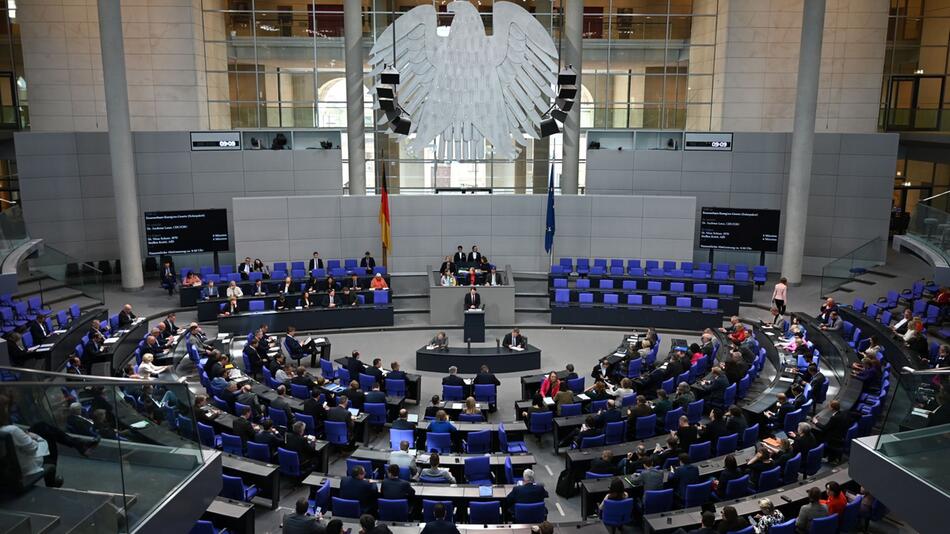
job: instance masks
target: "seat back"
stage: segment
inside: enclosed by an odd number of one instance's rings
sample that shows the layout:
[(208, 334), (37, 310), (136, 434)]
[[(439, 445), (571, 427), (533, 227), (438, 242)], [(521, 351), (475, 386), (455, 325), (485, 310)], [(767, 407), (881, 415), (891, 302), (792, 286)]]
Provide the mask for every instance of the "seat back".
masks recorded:
[(758, 438), (759, 430), (759, 423), (750, 426), (744, 431), (741, 442), (741, 447), (749, 447), (753, 446), (756, 442)]
[(803, 467), (803, 473), (806, 478), (817, 473), (821, 466), (821, 462), (824, 451), (824, 444), (820, 444), (807, 453), (806, 461)]
[(673, 499), (673, 489), (667, 489), (663, 490), (650, 490), (644, 492), (643, 505), (643, 511), (644, 515), (665, 512), (672, 509)]
[(625, 441), (626, 433), (626, 421), (624, 420), (612, 422), (607, 424), (605, 430), (605, 444), (609, 445), (619, 443)]
[(515, 523), (528, 524), (537, 524), (543, 522), (547, 516), (547, 510), (545, 502), (527, 504), (523, 503), (517, 503), (514, 507), (514, 519)]
[(553, 431), (553, 419), (554, 415), (553, 412), (536, 412), (529, 415), (529, 432), (533, 434), (544, 434)]
[(696, 424), (700, 420), (702, 416), (702, 412), (704, 408), (704, 399), (699, 399), (699, 400), (692, 402), (687, 405), (687, 416), (691, 424)]
[(628, 498), (621, 500), (612, 500), (608, 499), (603, 502), (602, 515), (602, 521), (605, 525), (613, 527), (620, 527), (629, 523), (632, 521), (633, 507), (633, 498)]
[(490, 458), (487, 456), (478, 456), (474, 457), (465, 458), (464, 463), (464, 472), (466, 480), (470, 483), (476, 483), (473, 481), (491, 481), (491, 475)]
[(687, 485), (684, 500), (684, 507), (689, 508), (702, 505), (708, 501), (711, 495), (712, 479), (700, 483)]
[(738, 498), (746, 496), (749, 492), (749, 475), (747, 474), (743, 476), (729, 481), (726, 486), (725, 493), (725, 498)]
[(388, 396), (406, 397), (406, 389), (407, 388), (406, 381), (402, 379), (385, 379), (385, 389)]
[(302, 476), (299, 457), (296, 451), (291, 451), (278, 446), (278, 457), (280, 472), (286, 476), (297, 478)]
[(424, 499), (423, 502), (423, 522), (430, 522), (435, 519), (433, 510), (437, 504), (443, 504), (446, 510), (445, 521), (454, 522), (454, 505), (452, 501), (439, 501)]
[(636, 421), (635, 436), (636, 439), (645, 439), (656, 434), (656, 422), (657, 416), (653, 413), (652, 415), (639, 417)]
[(786, 462), (784, 469), (783, 484), (790, 484), (798, 480), (798, 474), (801, 468), (802, 459), (800, 452)]
[(474, 524), (481, 524), (485, 525), (492, 524), (501, 524), (501, 505), (500, 501), (490, 501), (480, 502), (474, 501), (469, 504), (469, 523)]
[(347, 431), (347, 426), (345, 422), (335, 421), (325, 421), (325, 428), (327, 439), (331, 444), (340, 445), (346, 445), (349, 441)]
[(357, 500), (344, 499), (337, 497), (331, 497), (333, 515), (336, 517), (359, 518), (361, 514), (360, 502)]
[(378, 519), (381, 521), (391, 521), (404, 522), (408, 521), (409, 515), (409, 503), (407, 499), (386, 499), (380, 498), (378, 501)]
[(387, 421), (387, 408), (385, 403), (364, 403), (364, 411), (368, 413), (367, 423), (375, 425), (385, 425)]
[(808, 534), (836, 534), (839, 532), (838, 527), (839, 522), (837, 512), (821, 518), (815, 518), (812, 520), (811, 527)]
[(716, 448), (716, 455), (719, 456), (735, 452), (738, 442), (738, 434), (734, 433), (726, 436), (722, 436), (718, 438)]
[(460, 401), (464, 400), (463, 386), (443, 385), (442, 392), (444, 401)]
[(605, 444), (605, 434), (600, 434), (595, 436), (589, 436), (582, 438), (579, 448), (586, 448), (602, 446)]
[(689, 454), (690, 462), (695, 462), (705, 460), (711, 457), (711, 441), (703, 441), (705, 442), (695, 443), (690, 445), (688, 453)]
[(757, 486), (757, 491), (760, 492), (768, 491), (778, 487), (782, 484), (782, 466), (777, 466), (773, 468), (765, 471), (760, 474)]
[(491, 404), (495, 404), (497, 395), (497, 386), (494, 384), (475, 384), (473, 393), (476, 401), (479, 402), (485, 402)]
[(796, 524), (797, 518), (793, 518), (789, 520), (782, 523), (777, 524), (770, 526), (767, 534), (794, 534), (796, 531)]
[(451, 434), (449, 433), (427, 432), (426, 437), (426, 450), (430, 452), (434, 450), (440, 453), (447, 453), (451, 452), (452, 446)]
[(483, 430), (481, 431), (469, 432), (464, 441), (466, 452), (470, 454), (480, 454), (489, 453), (491, 449), (491, 430)]

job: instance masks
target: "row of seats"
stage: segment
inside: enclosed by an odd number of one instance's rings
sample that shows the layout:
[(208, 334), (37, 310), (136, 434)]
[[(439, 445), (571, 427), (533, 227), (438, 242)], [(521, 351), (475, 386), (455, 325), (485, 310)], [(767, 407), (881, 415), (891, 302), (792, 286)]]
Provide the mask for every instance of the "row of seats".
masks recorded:
[[(578, 303), (582, 306), (595, 304), (595, 292), (581, 292), (576, 294), (576, 300), (572, 300), (572, 292), (568, 289), (556, 289), (554, 297), (554, 306), (566, 306), (573, 302)], [(671, 297), (664, 295), (650, 295), (647, 305), (654, 307), (670, 307), (669, 301)], [(596, 293), (602, 295), (602, 299), (596, 301), (605, 305), (620, 305), (620, 295), (615, 293)], [(674, 303), (672, 307), (685, 309), (696, 308), (692, 297), (675, 297)], [(629, 306), (645, 306), (643, 294), (626, 294), (625, 304)], [(714, 311), (719, 309), (719, 299), (704, 298), (699, 301), (701, 309)]]
[[(704, 278), (711, 276), (715, 279), (730, 279), (730, 272), (735, 280), (749, 281), (750, 277), (749, 267), (745, 264), (732, 265), (724, 263), (713, 264), (705, 262), (696, 263), (684, 261), (678, 265), (673, 261), (646, 260), (641, 265), (641, 260), (633, 259), (610, 259), (596, 258), (592, 264), (588, 258), (576, 258), (576, 264), (572, 258), (560, 258), (558, 263), (551, 266), (551, 274), (570, 274), (603, 276), (603, 274), (641, 276), (645, 273), (650, 276), (667, 276)], [(751, 279), (758, 283), (764, 283), (767, 276), (767, 266), (759, 265), (752, 268)]]
[[(648, 280), (644, 288), (640, 287), (640, 280), (615, 280), (608, 278), (600, 278), (593, 287), (597, 289), (605, 290), (620, 289), (625, 292), (629, 291), (642, 290), (657, 292), (666, 291), (673, 293), (683, 293), (687, 292), (704, 294), (708, 293), (712, 295), (730, 296), (734, 295), (734, 286), (730, 284), (714, 284), (715, 292), (709, 292), (709, 283), (691, 283), (688, 289), (685, 282), (668, 282), (657, 280)], [(588, 278), (578, 278), (573, 285), (576, 290), (592, 288), (592, 280)], [(556, 290), (569, 288), (569, 278), (553, 278), (553, 286)], [(619, 287), (616, 286), (619, 281)]]
[[(0, 328), (4, 335), (19, 328), (26, 326), (29, 322), (35, 320), (37, 315), (51, 315), (51, 310), (43, 308), (41, 297), (37, 296), (31, 297), (25, 301), (13, 299), (10, 293), (0, 294)], [(56, 315), (60, 328), (66, 328), (71, 318), (79, 317), (79, 309), (78, 305), (73, 305), (76, 310), (75, 315), (67, 315), (66, 310), (59, 311)], [(52, 327), (52, 324), (47, 317), (47, 326)], [(73, 311), (71, 306), (69, 313)]]
[[(353, 274), (366, 275), (365, 269), (359, 267), (357, 259), (346, 259), (344, 265), (340, 265), (340, 260), (328, 260), (325, 268), (312, 270), (308, 275), (318, 278), (324, 278), (329, 274), (337, 278)], [(182, 268), (180, 274), (183, 281), (190, 272), (197, 272), (204, 280), (225, 281), (238, 281), (242, 279), (236, 268), (230, 265), (221, 265), (217, 274), (212, 266), (200, 266), (197, 271), (190, 267)], [(270, 278), (275, 279), (285, 278), (289, 272), (292, 278), (304, 278), (308, 276), (307, 263), (300, 261), (290, 262), (288, 269), (288, 262), (275, 262), (270, 270)], [(386, 266), (377, 266), (372, 269), (372, 274), (387, 274)], [(248, 279), (255, 280), (263, 279), (264, 273), (260, 272), (251, 272)]]

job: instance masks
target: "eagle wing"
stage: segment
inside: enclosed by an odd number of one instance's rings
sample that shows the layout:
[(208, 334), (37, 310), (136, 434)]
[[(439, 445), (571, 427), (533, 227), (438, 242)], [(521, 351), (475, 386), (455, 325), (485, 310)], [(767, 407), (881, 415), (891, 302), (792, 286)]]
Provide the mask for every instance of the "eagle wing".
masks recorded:
[[(398, 103), (411, 117), (424, 101), (428, 92), (426, 88), (432, 81), (437, 71), (435, 56), (438, 49), (437, 16), (435, 8), (431, 5), (421, 5), (410, 10), (401, 16), (379, 36), (370, 52), (369, 63), (371, 71), (370, 75), (374, 80), (387, 65), (393, 65), (400, 74), (400, 84), (398, 88)], [(394, 43), (393, 31), (395, 31), (395, 63), (393, 49)], [(413, 120), (412, 132), (419, 126)], [(379, 124), (386, 123), (386, 117), (382, 116)]]
[(539, 138), (540, 116), (549, 109), (550, 101), (555, 97), (554, 88), (558, 63), (558, 53), (549, 34), (537, 20), (521, 7), (509, 2), (500, 1), (493, 4), (493, 34), (491, 38), (493, 61), (501, 86), (508, 119), (508, 132), (516, 143), (524, 145), (524, 134), (535, 139)]

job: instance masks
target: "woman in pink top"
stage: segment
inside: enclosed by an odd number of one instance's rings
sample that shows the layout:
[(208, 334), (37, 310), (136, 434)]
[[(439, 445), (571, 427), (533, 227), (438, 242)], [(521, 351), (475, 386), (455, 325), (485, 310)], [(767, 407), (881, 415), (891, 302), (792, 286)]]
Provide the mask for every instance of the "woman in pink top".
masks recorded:
[(773, 296), (773, 301), (780, 314), (784, 315), (786, 311), (787, 283), (787, 279), (783, 277), (774, 285)]

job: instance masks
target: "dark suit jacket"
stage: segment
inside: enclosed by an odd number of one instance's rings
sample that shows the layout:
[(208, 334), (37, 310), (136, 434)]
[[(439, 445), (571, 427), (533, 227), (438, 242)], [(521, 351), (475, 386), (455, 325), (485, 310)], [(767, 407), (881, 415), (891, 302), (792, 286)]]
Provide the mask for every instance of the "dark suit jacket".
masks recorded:
[(363, 374), (369, 375), (374, 377), (377, 383), (378, 383), (382, 386), (384, 381), (382, 370), (376, 367), (372, 366), (368, 366), (364, 368)]
[(415, 423), (412, 423), (405, 419), (396, 419), (392, 424), (392, 428), (398, 430), (413, 429), (416, 427)]
[(244, 443), (254, 440), (256, 434), (252, 426), (252, 423), (243, 417), (235, 417), (233, 424), (233, 435), (239, 436)]
[(690, 484), (696, 483), (699, 477), (699, 469), (694, 465), (690, 464), (686, 464), (675, 469), (669, 480), (669, 486), (674, 489), (675, 493), (681, 496), (685, 496), (686, 486)]
[(316, 458), (316, 454), (313, 448), (305, 437), (299, 435), (293, 432), (288, 432), (285, 437), (286, 442), (284, 448), (298, 453), (298, 456), (301, 463), (313, 463)]
[(346, 389), (343, 393), (346, 395), (350, 402), (352, 407), (362, 409), (365, 402), (366, 394), (361, 390)]
[(365, 269), (370, 270), (376, 267), (376, 263), (374, 257), (368, 257), (364, 256), (360, 261), (360, 266)]
[(509, 507), (513, 509), (515, 504), (528, 504), (542, 502), (548, 497), (548, 493), (544, 487), (537, 484), (524, 484), (526, 485), (515, 486), (508, 495), (506, 501)]
[(322, 259), (315, 259), (311, 258), (308, 263), (308, 271), (312, 272), (315, 269), (324, 269), (324, 263)]
[(82, 360), (85, 362), (89, 362), (94, 361), (98, 358), (101, 353), (101, 349), (97, 343), (91, 339), (83, 346), (83, 353)]
[(327, 411), (317, 399), (310, 398), (304, 402), (303, 409), (304, 413), (313, 417), (316, 423), (317, 422), (325, 420), (327, 416)]
[(456, 264), (463, 263), (467, 263), (467, 255), (463, 252), (456, 252), (453, 257), (453, 262)]
[(476, 263), (480, 261), (481, 256), (480, 252), (473, 251), (468, 254), (467, 259), (469, 263)]
[(295, 359), (299, 359), (304, 356), (304, 352), (303, 348), (297, 340), (293, 337), (287, 336), (284, 341), (285, 346), (291, 358)]
[(440, 273), (445, 272), (447, 269), (450, 273), (454, 274), (458, 271), (454, 263), (450, 262), (443, 262), (440, 267)]
[(270, 432), (261, 431), (256, 434), (253, 440), (256, 443), (268, 445), (271, 455), (275, 453), (278, 447), (283, 447), (284, 443), (280, 435)]
[(490, 373), (480, 373), (476, 375), (473, 381), (474, 384), (493, 384), (500, 387), (500, 382), (494, 374)]
[(717, 420), (713, 421), (710, 421), (706, 426), (702, 434), (702, 441), (711, 441), (711, 445), (715, 451), (715, 449), (718, 438), (729, 434), (724, 420)]
[(346, 367), (350, 375), (351, 380), (359, 380), (359, 374), (364, 372), (365, 367), (363, 363), (359, 360), (350, 356), (347, 361)]
[(416, 493), (409, 482), (398, 478), (386, 478), (381, 483), (381, 492), (380, 496), (385, 499), (407, 499), (411, 500)]
[(386, 398), (385, 394), (381, 391), (371, 391), (365, 394), (364, 403), (379, 403), (386, 404)]
[(512, 335), (509, 331), (509, 333), (505, 335), (502, 344), (503, 347), (507, 347), (513, 345), (524, 348), (527, 344), (527, 337), (523, 335), (520, 335), (513, 339), (512, 340)]
[(824, 440), (830, 448), (840, 449), (843, 445), (846, 434), (851, 422), (849, 416), (846, 412), (840, 410), (833, 414), (824, 427), (823, 431)]
[(464, 380), (460, 376), (456, 375), (447, 375), (442, 380), (442, 385), (459, 386), (464, 386)]
[(327, 411), (326, 420), (333, 422), (346, 422), (348, 428), (353, 428), (353, 423), (352, 414), (345, 408), (338, 406), (336, 406), (331, 408)]
[(728, 378), (723, 374), (718, 377), (718, 379), (713, 380), (707, 385), (704, 388), (707, 393), (706, 400), (707, 403), (719, 404), (723, 404), (723, 397), (725, 389), (729, 386)]
[(429, 521), (419, 534), (459, 534), (459, 531), (454, 523), (443, 520)]
[(603, 460), (602, 458), (595, 458), (591, 463), (590, 472), (601, 474), (610, 474), (615, 475), (618, 473), (618, 469), (617, 465), (611, 462)]
[(262, 360), (258, 352), (254, 346), (250, 344), (246, 344), (243, 350), (243, 354), (246, 356), (251, 368), (246, 371), (251, 372), (256, 372), (260, 370), (262, 366)]
[[(201, 299), (209, 299), (216, 298), (220, 297), (218, 286), (210, 287), (207, 286), (201, 289)], [(121, 320), (121, 313), (120, 315), (120, 322)], [(120, 324), (121, 327), (121, 321)]]
[(31, 322), (29, 330), (34, 344), (39, 344), (43, 343), (44, 339), (50, 334), (46, 329), (46, 325), (41, 323), (39, 320), (35, 320)]
[(120, 311), (118, 315), (118, 324), (120, 328), (131, 325), (133, 320), (136, 318), (135, 314), (131, 312)]
[(344, 499), (357, 500), (360, 502), (361, 509), (365, 512), (375, 507), (378, 496), (376, 485), (364, 479), (362, 480), (349, 476), (342, 479), (340, 483), (339, 497)]
[(481, 306), (481, 299), (479, 294), (475, 293), (474, 295), (469, 292), (465, 295), (464, 302), (464, 308), (468, 309), (474, 306), (477, 308)]

